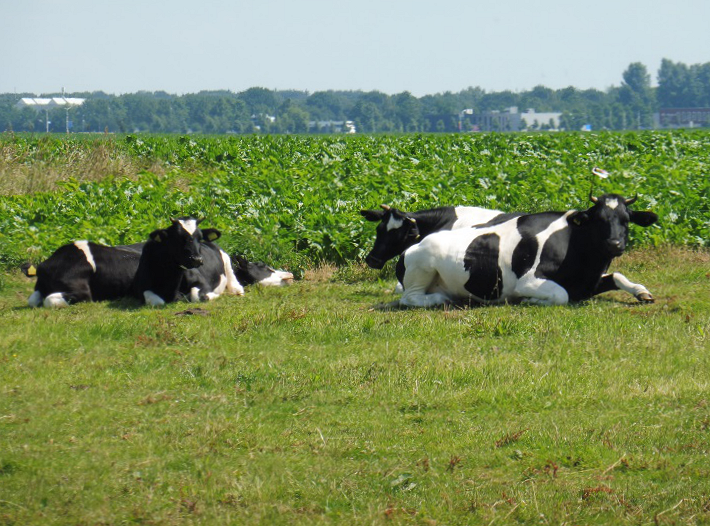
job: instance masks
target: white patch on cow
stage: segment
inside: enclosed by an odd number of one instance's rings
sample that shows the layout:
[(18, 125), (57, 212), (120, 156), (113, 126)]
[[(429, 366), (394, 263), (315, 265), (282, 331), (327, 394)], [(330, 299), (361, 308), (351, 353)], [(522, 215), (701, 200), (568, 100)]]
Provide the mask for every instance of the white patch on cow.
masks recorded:
[(40, 292), (38, 291), (34, 291), (28, 299), (28, 305), (33, 308), (36, 308), (41, 306), (43, 302), (42, 296)]
[(215, 294), (216, 296), (217, 297), (223, 293), (227, 288), (228, 283), (228, 279), (226, 275), (225, 274), (221, 274), (220, 276), (220, 280), (219, 284), (215, 287), (211, 293), (211, 294)]
[(207, 300), (207, 301), (211, 301), (219, 297), (221, 295), (214, 292), (210, 292), (205, 295)]
[(285, 271), (273, 270), (272, 274), (258, 282), (259, 285), (266, 286), (280, 286), (289, 285), (293, 281), (294, 277), (292, 273)]
[(524, 296), (522, 300), (525, 303), (537, 305), (566, 305), (569, 301), (569, 296), (566, 290), (561, 286), (550, 280), (545, 280), (537, 279), (537, 282), (527, 283), (533, 287), (527, 289), (522, 287), (516, 290), (520, 296)]
[(641, 284), (634, 283), (632, 282), (622, 274), (616, 272), (612, 274), (613, 281), (619, 289), (632, 294), (633, 295), (638, 298), (641, 294), (647, 294), (650, 298), (652, 296), (646, 287)]
[(223, 263), (226, 276), (226, 289), (228, 293), (236, 295), (244, 295), (244, 288), (239, 282), (235, 274), (232, 266), (231, 259), (227, 253), (220, 249), (220, 253)]
[(45, 307), (50, 308), (57, 308), (66, 307), (69, 305), (63, 297), (63, 293), (57, 292), (59, 293), (53, 293), (49, 295), (45, 298), (43, 303)]
[(619, 204), (619, 203), (618, 199), (614, 198), (610, 199), (609, 198), (606, 202), (606, 206), (613, 210), (617, 208)]
[[(569, 303), (569, 297), (567, 292), (563, 287), (552, 281), (538, 278), (535, 274), (540, 262), (543, 249), (546, 243), (553, 234), (568, 227), (568, 217), (575, 211), (568, 211), (559, 218), (551, 223), (548, 227), (536, 236), (538, 247), (535, 260), (530, 270), (519, 279), (515, 285), (515, 296), (522, 299), (528, 303), (543, 305), (563, 305)], [(512, 269), (512, 251), (510, 260), (506, 266)]]
[(389, 231), (400, 228), (403, 224), (404, 222), (403, 220), (394, 218), (395, 217), (390, 216), (389, 220), (386, 227), (387, 231)]
[(419, 243), (409, 248), (405, 253), (404, 291), (399, 305), (415, 307), (431, 307), (443, 304), (456, 297), (470, 297), (464, 286), (470, 276), (461, 263), (466, 249), (474, 238), (489, 232), (488, 228), (481, 229), (463, 229), (437, 232), (426, 237)]
[(92, 268), (95, 273), (97, 269), (95, 261), (93, 255), (89, 246), (88, 245), (88, 241), (83, 240), (77, 241), (73, 244), (83, 252), (85, 256), (87, 261)]
[(183, 219), (179, 220), (180, 225), (192, 236), (195, 232), (197, 228), (197, 221), (194, 219), (190, 219), (182, 220)]
[(189, 299), (188, 297), (189, 301), (195, 303), (200, 302), (200, 296), (199, 298), (200, 289), (197, 287), (192, 287), (190, 290)]
[(466, 228), (477, 225), (481, 225), (486, 223), (503, 212), (496, 210), (487, 209), (478, 207), (468, 207), (460, 206), (455, 208), (455, 213), (457, 218), (451, 228), (454, 230), (460, 228)]
[(165, 305), (165, 301), (159, 296), (153, 292), (149, 290), (143, 292), (143, 294), (146, 304), (153, 307), (157, 306), (161, 306)]

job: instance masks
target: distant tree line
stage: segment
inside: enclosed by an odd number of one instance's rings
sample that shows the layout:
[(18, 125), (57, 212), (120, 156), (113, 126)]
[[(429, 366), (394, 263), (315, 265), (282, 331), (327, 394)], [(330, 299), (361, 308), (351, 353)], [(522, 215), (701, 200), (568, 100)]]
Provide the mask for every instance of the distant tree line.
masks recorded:
[[(451, 132), (469, 128), (477, 115), (510, 107), (533, 108), (538, 112), (562, 112), (561, 128), (578, 131), (583, 125), (591, 125), (593, 129), (633, 129), (653, 126), (653, 112), (666, 108), (710, 107), (710, 63), (689, 65), (664, 59), (658, 72), (657, 87), (651, 87), (651, 78), (644, 64), (633, 63), (623, 72), (621, 85), (602, 91), (594, 89), (581, 90), (573, 87), (555, 90), (541, 86), (522, 92), (488, 92), (478, 87), (470, 87), (457, 93), (447, 92), (417, 98), (408, 92), (390, 95), (376, 91), (323, 91), (315, 92), (271, 90), (257, 87), (238, 93), (227, 91), (206, 91), (178, 96), (161, 91), (118, 95), (111, 95), (101, 92), (73, 93), (67, 96), (86, 98), (84, 105), (67, 111), (60, 108), (49, 112), (50, 132), (64, 132), (69, 119), (72, 132), (125, 132), (234, 134), (255, 133), (319, 133), (332, 131), (339, 122), (352, 121), (359, 132)], [(45, 113), (28, 108), (20, 109), (15, 106), (21, 97), (34, 97), (34, 94), (1, 94), (0, 99), (0, 130), (41, 132), (45, 130)], [(41, 97), (61, 96), (57, 94), (46, 94)]]

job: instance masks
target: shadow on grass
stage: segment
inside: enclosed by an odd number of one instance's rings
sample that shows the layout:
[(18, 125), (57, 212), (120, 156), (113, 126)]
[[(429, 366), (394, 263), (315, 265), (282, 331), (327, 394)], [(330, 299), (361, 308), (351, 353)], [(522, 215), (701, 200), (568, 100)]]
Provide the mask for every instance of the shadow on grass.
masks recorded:
[[(539, 307), (539, 305), (528, 303), (521, 300), (517, 301), (500, 303), (485, 303), (476, 301), (472, 299), (462, 298), (464, 299), (450, 300), (443, 304), (431, 307), (422, 307), (401, 305), (399, 300), (386, 303), (380, 303), (372, 306), (367, 310), (374, 311), (397, 311), (419, 309), (438, 311), (457, 310), (464, 310), (486, 308), (492, 308), (513, 305), (522, 309)], [(596, 296), (587, 300), (569, 303), (563, 306), (572, 309), (579, 309), (584, 308), (595, 302), (606, 304), (624, 305), (629, 307), (648, 306), (653, 305), (653, 302), (649, 302), (639, 301), (635, 299), (622, 300), (612, 297)]]
[(127, 311), (135, 311), (143, 309), (148, 307), (143, 303), (136, 298), (126, 297), (115, 300), (110, 300), (106, 302), (107, 307), (114, 310)]

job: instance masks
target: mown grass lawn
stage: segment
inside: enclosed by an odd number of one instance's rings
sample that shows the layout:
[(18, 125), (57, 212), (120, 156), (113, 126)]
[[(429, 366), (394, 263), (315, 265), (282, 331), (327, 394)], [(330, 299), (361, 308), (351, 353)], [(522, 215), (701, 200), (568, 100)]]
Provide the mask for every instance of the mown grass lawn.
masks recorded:
[(620, 259), (614, 268), (649, 287), (657, 302), (643, 306), (624, 293), (610, 293), (580, 305), (561, 307), (507, 306), (449, 310), (372, 311), (372, 305), (391, 300), (394, 282), (362, 267), (314, 274), (286, 289), (250, 289), (244, 298), (224, 297), (210, 304), (174, 304), (160, 310), (138, 307), (129, 301), (78, 305), (63, 310), (29, 309), (24, 305), (33, 283), (16, 273), (0, 276), (0, 524), (395, 524), (610, 524), (687, 524), (710, 522), (710, 253), (678, 248), (636, 250)]

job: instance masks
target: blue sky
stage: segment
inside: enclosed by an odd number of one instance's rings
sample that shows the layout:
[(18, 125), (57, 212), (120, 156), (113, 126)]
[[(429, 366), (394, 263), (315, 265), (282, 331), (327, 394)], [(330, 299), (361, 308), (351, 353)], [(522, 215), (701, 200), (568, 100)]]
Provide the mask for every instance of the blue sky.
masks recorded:
[(0, 92), (57, 92), (64, 86), (68, 92), (101, 90), (115, 94), (161, 90), (178, 94), (217, 89), (239, 91), (256, 86), (272, 89), (325, 90), (379, 90), (390, 94), (409, 91), (418, 96), (479, 86), (488, 91), (529, 89), (537, 85), (604, 89), (621, 83), (623, 71), (633, 62), (645, 63), (654, 83), (662, 57), (689, 64), (710, 62), (710, 0), (598, 0), (581, 2), (577, 0), (442, 0), (432, 1), (410, 0), (215, 0), (158, 2), (151, 0), (124, 0), (117, 2), (90, 0), (0, 0), (0, 47), (3, 51)]

